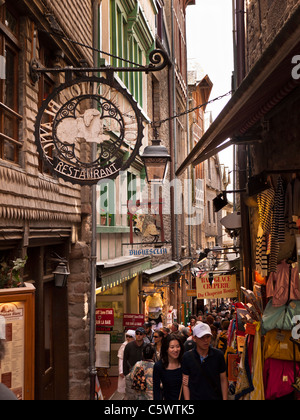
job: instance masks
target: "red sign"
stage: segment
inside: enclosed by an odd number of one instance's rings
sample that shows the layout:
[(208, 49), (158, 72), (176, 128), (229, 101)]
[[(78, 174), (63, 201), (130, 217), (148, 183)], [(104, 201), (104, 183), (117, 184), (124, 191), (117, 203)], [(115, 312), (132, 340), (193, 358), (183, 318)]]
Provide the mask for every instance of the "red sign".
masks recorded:
[(96, 309), (96, 327), (97, 331), (103, 331), (103, 328), (110, 328), (114, 326), (114, 310), (112, 309)]
[(124, 314), (123, 319), (123, 326), (128, 329), (128, 328), (132, 329), (136, 329), (139, 327), (143, 327), (144, 323), (144, 315), (142, 314)]
[(255, 336), (256, 334), (256, 325), (254, 324), (247, 323), (246, 326), (246, 330), (245, 328), (246, 332), (245, 330), (246, 334), (247, 334)]

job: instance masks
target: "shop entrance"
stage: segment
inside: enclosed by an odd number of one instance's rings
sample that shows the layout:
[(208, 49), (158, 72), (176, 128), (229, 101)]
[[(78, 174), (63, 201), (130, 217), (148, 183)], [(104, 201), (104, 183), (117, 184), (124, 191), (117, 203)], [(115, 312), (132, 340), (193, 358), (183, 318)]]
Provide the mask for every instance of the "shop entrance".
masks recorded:
[(65, 290), (61, 290), (56, 288), (53, 281), (43, 283), (43, 302), (44, 306), (43, 331), (38, 327), (40, 329), (39, 336), (39, 341), (40, 355), (38, 359), (36, 380), (37, 380), (36, 392), (38, 400), (63, 400), (67, 399), (68, 387), (68, 382), (67, 378), (68, 372), (67, 365), (68, 355), (66, 349), (68, 348), (67, 337), (67, 318), (61, 311), (66, 305), (67, 299)]
[(34, 280), (34, 284), (36, 288), (36, 320), (35, 335), (36, 339), (35, 354), (35, 400), (66, 400), (68, 397), (68, 309), (67, 288), (59, 288), (55, 287), (51, 264), (49, 263), (50, 247), (41, 246), (28, 249), (28, 277)]

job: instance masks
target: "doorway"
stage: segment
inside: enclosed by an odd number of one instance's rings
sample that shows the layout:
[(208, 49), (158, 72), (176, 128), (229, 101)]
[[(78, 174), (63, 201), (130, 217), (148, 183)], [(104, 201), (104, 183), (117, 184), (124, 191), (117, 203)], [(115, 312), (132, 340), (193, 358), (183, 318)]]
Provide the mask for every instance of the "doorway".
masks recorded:
[(68, 305), (67, 288), (59, 288), (55, 287), (54, 278), (52, 273), (54, 269), (49, 262), (49, 256), (53, 247), (38, 246), (40, 247), (28, 248), (28, 268), (30, 272), (30, 276), (33, 280), (36, 288), (36, 308), (35, 373), (35, 400), (66, 400), (68, 397), (68, 383), (69, 379), (68, 358)]

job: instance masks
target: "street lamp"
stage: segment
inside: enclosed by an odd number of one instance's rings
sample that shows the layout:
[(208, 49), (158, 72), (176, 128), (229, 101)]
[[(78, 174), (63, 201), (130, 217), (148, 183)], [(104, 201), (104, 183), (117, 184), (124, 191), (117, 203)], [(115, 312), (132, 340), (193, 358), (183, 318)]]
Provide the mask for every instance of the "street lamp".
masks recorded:
[(55, 271), (52, 273), (54, 274), (55, 286), (61, 288), (65, 287), (67, 284), (67, 280), (70, 273), (68, 269), (67, 264), (64, 262), (60, 262), (57, 267)]
[(145, 165), (146, 175), (148, 183), (152, 183), (163, 184), (167, 173), (168, 163), (171, 159), (169, 154), (167, 148), (161, 145), (161, 140), (157, 139), (154, 139), (151, 146), (147, 146), (144, 150), (144, 154), (140, 156)]

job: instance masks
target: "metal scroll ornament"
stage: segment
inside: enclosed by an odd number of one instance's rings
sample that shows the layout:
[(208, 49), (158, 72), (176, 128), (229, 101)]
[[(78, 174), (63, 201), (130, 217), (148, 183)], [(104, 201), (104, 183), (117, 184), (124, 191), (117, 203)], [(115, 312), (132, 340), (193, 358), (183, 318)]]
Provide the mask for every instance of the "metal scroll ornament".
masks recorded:
[[(46, 98), (38, 114), (35, 129), (36, 142), (41, 156), (54, 174), (74, 184), (85, 185), (95, 184), (103, 179), (112, 179), (118, 176), (119, 172), (126, 169), (131, 165), (139, 151), (143, 136), (143, 128), (141, 115), (136, 102), (126, 89), (122, 87), (112, 78), (84, 77), (62, 85)], [(93, 144), (97, 152), (94, 160), (90, 158)]]

